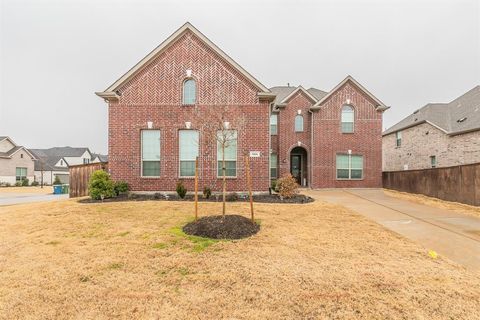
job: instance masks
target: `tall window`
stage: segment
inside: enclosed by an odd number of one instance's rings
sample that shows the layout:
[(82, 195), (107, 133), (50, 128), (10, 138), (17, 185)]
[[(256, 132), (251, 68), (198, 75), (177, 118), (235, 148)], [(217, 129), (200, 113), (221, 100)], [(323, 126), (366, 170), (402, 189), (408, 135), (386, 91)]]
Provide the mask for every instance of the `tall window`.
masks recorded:
[(270, 156), (270, 174), (272, 179), (278, 178), (276, 177), (278, 176), (277, 169), (277, 160), (278, 162), (277, 154), (275, 153), (271, 153)]
[(218, 169), (217, 174), (219, 177), (223, 177), (222, 162), (223, 156), (222, 147), (222, 143), (219, 141), (226, 141), (225, 146), (225, 177), (236, 177), (237, 151), (237, 134), (236, 130), (225, 130), (223, 131), (218, 131), (217, 134), (218, 135), (217, 142), (217, 167)]
[(437, 164), (436, 156), (430, 156), (430, 159), (431, 167), (434, 168), (438, 165)]
[(401, 146), (402, 140), (402, 133), (401, 131), (397, 131), (396, 134), (396, 146), (399, 147)]
[(180, 177), (191, 177), (195, 175), (195, 161), (199, 154), (199, 132), (196, 130), (179, 130), (179, 145), (180, 167)]
[(160, 130), (142, 130), (141, 133), (142, 164), (142, 176), (147, 177), (156, 177), (160, 176)]
[(184, 81), (183, 86), (183, 104), (186, 105), (191, 105), (195, 104), (196, 98), (196, 84), (195, 80), (191, 79), (188, 79)]
[(353, 133), (354, 129), (354, 110), (352, 106), (348, 105), (344, 105), (341, 110), (341, 132), (344, 133)]
[(363, 179), (363, 156), (357, 155), (337, 154), (336, 159), (337, 179)]
[(272, 114), (270, 117), (270, 134), (273, 135), (277, 135), (278, 131), (278, 115), (276, 114)]
[(25, 167), (16, 167), (16, 181), (20, 182), (26, 179), (27, 177), (27, 168)]
[(295, 132), (302, 132), (304, 129), (304, 120), (302, 115), (296, 115), (295, 120)]

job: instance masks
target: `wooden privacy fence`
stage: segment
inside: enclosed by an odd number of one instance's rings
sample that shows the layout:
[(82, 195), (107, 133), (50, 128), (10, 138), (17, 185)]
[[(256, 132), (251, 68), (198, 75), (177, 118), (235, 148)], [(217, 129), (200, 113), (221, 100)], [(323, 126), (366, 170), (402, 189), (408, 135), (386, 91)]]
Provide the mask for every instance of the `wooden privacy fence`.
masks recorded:
[(449, 167), (418, 170), (383, 172), (383, 188), (392, 189), (412, 193), (416, 193), (438, 198), (445, 200), (459, 202), (472, 205), (480, 206), (480, 163)]
[(102, 162), (100, 163), (95, 163), (80, 165), (74, 165), (69, 167), (69, 194), (70, 198), (86, 196), (88, 195), (88, 183), (91, 175), (94, 171), (99, 170), (108, 170), (108, 162)]

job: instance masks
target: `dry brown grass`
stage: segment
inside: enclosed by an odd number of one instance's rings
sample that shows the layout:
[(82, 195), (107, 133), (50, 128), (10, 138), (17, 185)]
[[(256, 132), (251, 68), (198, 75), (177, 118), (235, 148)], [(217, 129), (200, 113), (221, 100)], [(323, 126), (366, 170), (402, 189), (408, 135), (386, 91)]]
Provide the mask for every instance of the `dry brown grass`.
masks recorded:
[(53, 187), (51, 186), (44, 186), (43, 188), (39, 187), (28, 186), (26, 187), (0, 187), (0, 194), (3, 193), (22, 193), (43, 194), (52, 194), (53, 192)]
[(452, 210), (457, 212), (471, 215), (480, 216), (480, 207), (473, 206), (456, 202), (447, 201), (436, 198), (430, 197), (420, 194), (415, 194), (397, 191), (388, 189), (384, 189), (385, 194), (394, 197), (405, 200), (438, 208), (443, 209)]
[[(344, 208), (319, 202), (302, 205), (256, 204), (256, 217), (261, 219), (261, 231), (251, 238), (237, 241), (204, 241), (183, 236), (177, 228), (192, 218), (193, 203), (171, 202), (139, 202), (92, 204), (81, 204), (69, 201), (0, 207), (0, 318), (85, 319), (299, 319), (325, 318), (370, 319), (397, 319), (480, 318), (480, 276), (442, 258), (433, 259), (419, 246)], [(248, 203), (228, 204), (228, 212), (248, 214)], [(201, 212), (221, 212), (220, 203), (200, 203)]]

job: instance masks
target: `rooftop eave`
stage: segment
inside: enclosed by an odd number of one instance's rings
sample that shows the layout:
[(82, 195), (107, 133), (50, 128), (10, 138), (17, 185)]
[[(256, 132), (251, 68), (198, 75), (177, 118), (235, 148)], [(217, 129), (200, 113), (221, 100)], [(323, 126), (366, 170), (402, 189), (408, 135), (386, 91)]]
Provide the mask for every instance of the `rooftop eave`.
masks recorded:
[(377, 106), (376, 107), (376, 111), (384, 112), (385, 111), (391, 108), (390, 106), (379, 105)]
[(275, 93), (269, 92), (258, 92), (257, 95), (261, 101), (262, 100), (273, 101), (275, 99), (276, 95)]
[(104, 91), (102, 92), (95, 92), (96, 95), (102, 98), (106, 101), (110, 102), (111, 101), (118, 101), (120, 97), (116, 92), (110, 91)]

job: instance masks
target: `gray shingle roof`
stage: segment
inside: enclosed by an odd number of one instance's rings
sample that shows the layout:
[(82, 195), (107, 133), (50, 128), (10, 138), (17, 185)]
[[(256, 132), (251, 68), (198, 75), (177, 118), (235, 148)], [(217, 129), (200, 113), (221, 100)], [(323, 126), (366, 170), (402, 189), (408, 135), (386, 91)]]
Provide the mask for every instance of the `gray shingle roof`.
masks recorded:
[(47, 171), (68, 171), (68, 168), (60, 167), (56, 167), (55, 165), (58, 161), (64, 157), (78, 157), (82, 155), (86, 150), (90, 152), (88, 148), (84, 147), (77, 148), (71, 147), (53, 147), (55, 148), (43, 149), (29, 149), (39, 160), (35, 162), (35, 166), (34, 170), (38, 171), (42, 170)]
[[(279, 103), (285, 99), (291, 93), (299, 87), (291, 86), (276, 86), (276, 87), (269, 88), (271, 92), (276, 94), (276, 99), (275, 97), (274, 103)], [(328, 93), (316, 88), (311, 88), (307, 90), (311, 95), (312, 95), (319, 100), (320, 99), (324, 97), (324, 96)]]
[(480, 130), (480, 84), (449, 103), (430, 103), (405, 118), (385, 131), (382, 135), (387, 135), (406, 128), (417, 125), (424, 122), (428, 122), (444, 131), (449, 135), (453, 135), (476, 130)]

